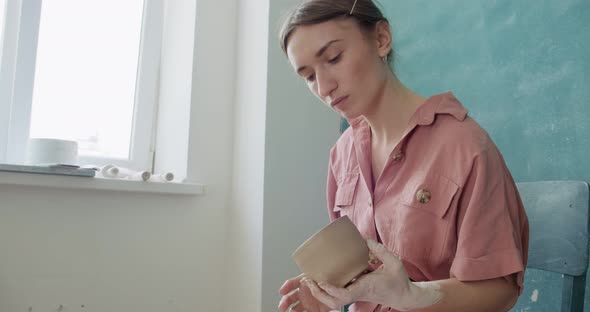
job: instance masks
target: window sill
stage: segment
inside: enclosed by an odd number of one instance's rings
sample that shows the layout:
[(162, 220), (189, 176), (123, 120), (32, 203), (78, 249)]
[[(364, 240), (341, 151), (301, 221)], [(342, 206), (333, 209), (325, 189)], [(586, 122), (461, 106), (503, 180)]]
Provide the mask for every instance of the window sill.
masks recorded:
[(34, 186), (52, 188), (73, 189), (99, 190), (144, 193), (161, 194), (191, 195), (202, 195), (205, 191), (204, 185), (184, 182), (180, 183), (172, 182), (150, 182), (127, 180), (108, 179), (97, 177), (91, 178), (87, 177), (65, 176), (43, 174), (8, 172), (0, 172), (0, 185)]

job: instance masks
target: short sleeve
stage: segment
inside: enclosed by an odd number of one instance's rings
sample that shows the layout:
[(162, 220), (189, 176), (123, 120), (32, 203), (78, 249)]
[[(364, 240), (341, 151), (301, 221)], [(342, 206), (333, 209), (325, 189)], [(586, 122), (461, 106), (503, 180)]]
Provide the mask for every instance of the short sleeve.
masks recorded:
[(515, 274), (517, 283), (522, 294), (524, 274), (528, 255), (528, 221), (516, 186), (498, 149), (493, 144), (475, 157), (461, 194), (457, 219), (457, 247), (456, 254), (450, 269), (450, 276), (462, 281), (470, 281), (483, 280), (509, 276)]

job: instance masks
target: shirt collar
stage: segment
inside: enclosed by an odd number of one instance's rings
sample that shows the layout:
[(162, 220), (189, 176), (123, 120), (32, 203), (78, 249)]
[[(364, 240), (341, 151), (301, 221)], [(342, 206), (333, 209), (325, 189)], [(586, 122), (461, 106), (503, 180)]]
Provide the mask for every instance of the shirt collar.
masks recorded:
[(426, 100), (417, 110), (411, 120), (411, 122), (421, 126), (426, 126), (430, 125), (434, 122), (436, 115), (443, 114), (451, 115), (452, 116), (459, 121), (463, 121), (467, 115), (467, 111), (463, 106), (456, 98), (451, 91), (433, 96)]
[[(422, 105), (420, 105), (409, 121), (412, 128), (414, 125), (427, 126), (431, 125), (434, 121), (437, 114), (446, 114), (452, 116), (459, 121), (463, 121), (466, 117), (468, 112), (450, 90), (448, 92), (432, 96), (425, 101)], [(347, 120), (350, 126), (354, 129), (368, 126), (362, 116)]]

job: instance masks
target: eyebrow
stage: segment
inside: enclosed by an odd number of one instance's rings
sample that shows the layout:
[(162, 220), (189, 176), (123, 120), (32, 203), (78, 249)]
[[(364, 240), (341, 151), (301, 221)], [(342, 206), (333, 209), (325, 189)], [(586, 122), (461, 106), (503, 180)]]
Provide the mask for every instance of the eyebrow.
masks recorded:
[[(315, 57), (317, 58), (321, 57), (326, 50), (327, 50), (330, 45), (337, 42), (342, 41), (342, 39), (335, 39), (337, 40), (332, 40), (327, 43), (321, 48), (316, 52)], [(298, 74), (306, 68), (306, 66), (302, 66), (298, 68), (297, 71)]]

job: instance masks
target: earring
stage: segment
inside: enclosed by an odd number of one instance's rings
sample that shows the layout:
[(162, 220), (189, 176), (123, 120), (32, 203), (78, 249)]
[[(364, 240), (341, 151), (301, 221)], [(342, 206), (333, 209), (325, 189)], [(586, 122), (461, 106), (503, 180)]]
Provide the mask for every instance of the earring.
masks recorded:
[(386, 63), (387, 63), (388, 57), (387, 55), (386, 55), (382, 57), (383, 62)]

